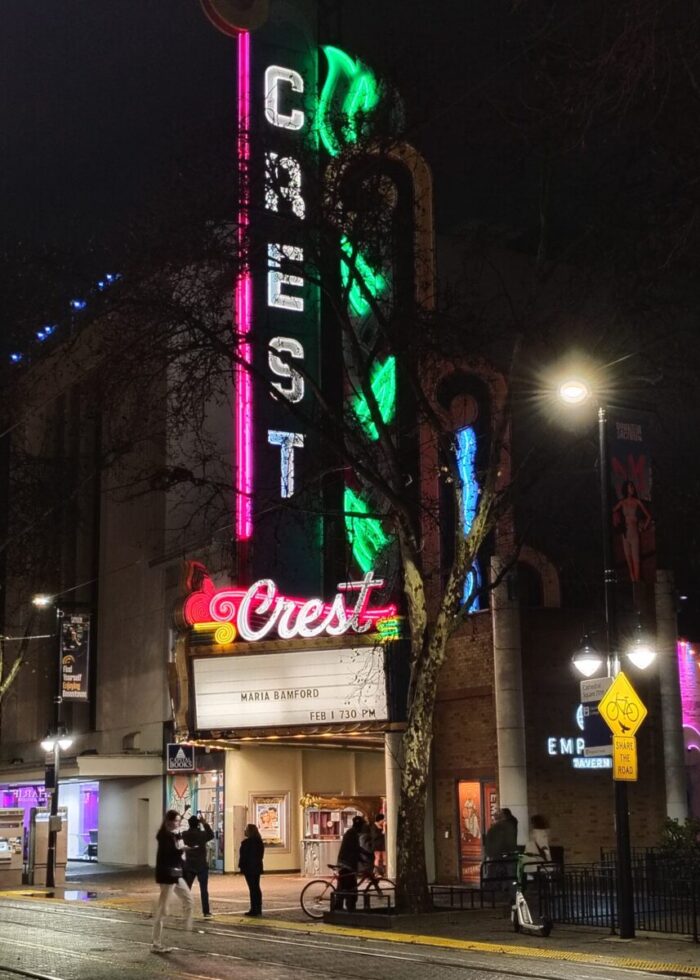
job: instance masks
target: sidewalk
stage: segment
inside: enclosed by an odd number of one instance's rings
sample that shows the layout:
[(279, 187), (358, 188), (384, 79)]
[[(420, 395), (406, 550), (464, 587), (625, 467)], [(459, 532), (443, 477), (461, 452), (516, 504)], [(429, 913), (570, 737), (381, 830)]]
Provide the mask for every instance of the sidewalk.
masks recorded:
[[(298, 876), (269, 874), (263, 877), (264, 913), (263, 919), (244, 919), (241, 914), (248, 909), (247, 887), (239, 875), (211, 875), (209, 889), (215, 925), (305, 932), (479, 952), (615, 966), (700, 977), (700, 947), (688, 939), (641, 933), (633, 940), (621, 940), (604, 930), (584, 927), (556, 926), (548, 939), (514, 934), (507, 908), (440, 911), (425, 915), (397, 917), (392, 930), (376, 930), (316, 923), (306, 917), (299, 906), (299, 894), (306, 880)], [(65, 889), (56, 889), (56, 897), (69, 902), (87, 902), (103, 907), (150, 914), (156, 897), (156, 886), (151, 868), (122, 870), (96, 865), (72, 865)], [(45, 897), (46, 889), (24, 887), (12, 891), (12, 897)], [(196, 894), (196, 909), (201, 908)]]

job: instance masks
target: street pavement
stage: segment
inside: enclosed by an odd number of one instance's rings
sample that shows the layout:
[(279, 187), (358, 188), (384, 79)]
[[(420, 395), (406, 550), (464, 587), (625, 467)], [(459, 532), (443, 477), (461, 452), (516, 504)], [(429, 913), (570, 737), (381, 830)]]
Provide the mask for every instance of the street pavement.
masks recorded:
[(211, 882), (213, 920), (196, 917), (194, 932), (186, 933), (181, 918), (170, 918), (163, 938), (174, 952), (159, 955), (150, 952), (151, 912), (157, 890), (150, 870), (111, 874), (88, 868), (51, 899), (43, 888), (24, 888), (0, 893), (0, 980), (23, 976), (61, 980), (107, 980), (114, 977), (179, 977), (206, 980), (309, 980), (321, 977), (360, 980), (499, 980), (505, 978), (608, 980), (656, 975), (700, 977), (700, 947), (688, 941), (641, 935), (634, 941), (621, 941), (601, 930), (556, 927), (549, 939), (514, 935), (504, 908), (456, 912), (441, 912), (426, 916), (401, 918), (389, 933), (318, 924), (304, 917), (297, 900), (305, 879), (287, 875), (264, 876), (265, 914), (262, 919), (246, 919), (240, 914), (248, 907), (245, 883), (237, 876), (214, 876)]

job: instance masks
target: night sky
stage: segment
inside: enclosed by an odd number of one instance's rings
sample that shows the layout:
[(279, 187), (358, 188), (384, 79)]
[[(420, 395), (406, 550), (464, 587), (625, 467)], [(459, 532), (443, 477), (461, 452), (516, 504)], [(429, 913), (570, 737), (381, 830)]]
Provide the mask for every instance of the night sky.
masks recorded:
[[(208, 144), (220, 148), (233, 136), (235, 77), (234, 44), (211, 26), (196, 0), (4, 0), (0, 58), (2, 166), (0, 173), (1, 244), (8, 249), (19, 239), (39, 244), (68, 244), (79, 252), (82, 239), (110, 238), (148, 202), (179, 158), (205, 153)], [(441, 18), (425, 19), (425, 4), (412, 0), (358, 0), (327, 5), (328, 40), (342, 43), (371, 64), (380, 64), (398, 84), (412, 91), (408, 137), (425, 151), (436, 171), (440, 214), (454, 223), (455, 189), (464, 215), (500, 193), (476, 173), (464, 148), (463, 101), (493, 69), (488, 57), (498, 43), (498, 18), (485, 3), (465, 11), (462, 4), (441, 4)]]
[(39, 244), (56, 242), (80, 249), (81, 238), (108, 235), (130, 218), (156, 189), (172, 160), (194, 145), (198, 135), (230, 124), (235, 65), (231, 56), (231, 43), (213, 29), (192, 0), (4, 0), (0, 59), (2, 166), (0, 185), (3, 242), (6, 248), (20, 238)]

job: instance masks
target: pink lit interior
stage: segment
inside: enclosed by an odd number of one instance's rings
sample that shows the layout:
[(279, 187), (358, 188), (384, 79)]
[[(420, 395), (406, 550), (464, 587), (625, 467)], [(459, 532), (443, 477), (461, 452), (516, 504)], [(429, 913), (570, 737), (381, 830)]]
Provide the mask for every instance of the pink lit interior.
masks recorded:
[(684, 640), (680, 640), (677, 646), (679, 678), (681, 695), (682, 713), (683, 727), (700, 735), (700, 661), (692, 645)]
[(251, 359), (251, 347), (248, 339), (252, 326), (252, 280), (247, 261), (247, 234), (249, 222), (249, 171), (250, 149), (249, 139), (250, 115), (250, 32), (243, 32), (238, 35), (237, 112), (238, 134), (238, 162), (240, 178), (239, 193), (238, 232), (239, 272), (235, 288), (234, 307), (234, 327), (237, 336), (236, 349), (237, 356), (234, 371), (235, 399), (235, 512), (236, 534), (239, 541), (251, 538), (253, 529), (252, 516), (253, 467), (252, 450), (252, 380), (247, 366)]

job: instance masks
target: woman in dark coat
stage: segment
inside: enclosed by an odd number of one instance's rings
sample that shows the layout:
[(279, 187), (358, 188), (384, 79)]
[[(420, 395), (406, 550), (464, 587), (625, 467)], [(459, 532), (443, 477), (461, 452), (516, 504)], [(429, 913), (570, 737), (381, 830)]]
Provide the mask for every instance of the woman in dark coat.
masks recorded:
[(162, 946), (163, 922), (171, 895), (176, 894), (182, 903), (186, 923), (185, 928), (191, 932), (193, 921), (193, 898), (184, 878), (184, 869), (183, 860), (186, 849), (179, 833), (181, 816), (176, 810), (168, 810), (163, 822), (156, 835), (156, 839), (158, 843), (155, 878), (160, 887), (160, 893), (154, 917), (152, 944), (152, 951), (157, 953), (170, 952), (170, 948)]
[(263, 870), (264, 843), (257, 828), (254, 824), (248, 824), (245, 829), (245, 838), (241, 844), (239, 854), (239, 867), (245, 878), (249, 889), (250, 901), (250, 910), (244, 914), (249, 917), (258, 917), (262, 915), (262, 894), (260, 886), (260, 880)]

